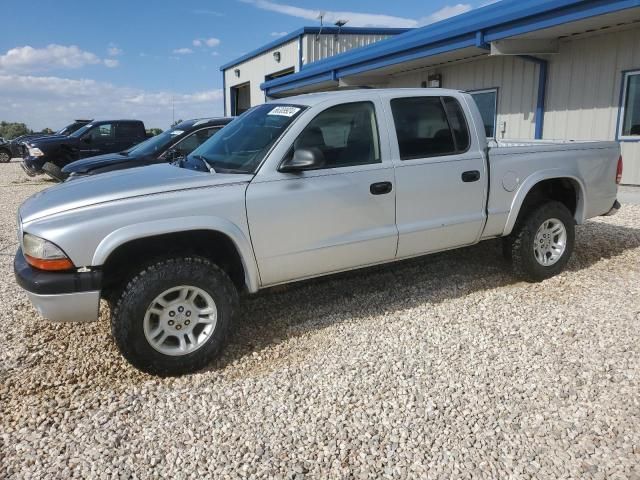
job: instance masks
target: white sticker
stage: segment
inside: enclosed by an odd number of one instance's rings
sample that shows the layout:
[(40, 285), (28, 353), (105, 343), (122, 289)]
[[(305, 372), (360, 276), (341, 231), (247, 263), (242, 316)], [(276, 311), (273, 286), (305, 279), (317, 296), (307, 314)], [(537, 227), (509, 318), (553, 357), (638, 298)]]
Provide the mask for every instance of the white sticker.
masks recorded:
[(271, 110), (268, 114), (269, 115), (277, 115), (282, 116), (291, 117), (297, 113), (301, 109), (297, 107), (287, 106), (278, 106)]
[(170, 135), (180, 135), (184, 133), (184, 131), (182, 130), (174, 130), (170, 132), (169, 131)]

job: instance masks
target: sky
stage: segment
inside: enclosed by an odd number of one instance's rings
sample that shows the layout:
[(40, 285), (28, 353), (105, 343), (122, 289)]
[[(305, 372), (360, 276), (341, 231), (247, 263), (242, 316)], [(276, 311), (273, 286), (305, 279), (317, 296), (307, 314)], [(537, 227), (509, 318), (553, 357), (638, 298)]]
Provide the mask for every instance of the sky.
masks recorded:
[(348, 26), (389, 27), (420, 27), (479, 7), (488, 1), (406, 0), (397, 3), (386, 0), (215, 0), (112, 0), (103, 3), (66, 0), (31, 0), (26, 8), (23, 2), (5, 1), (0, 39), (0, 120), (22, 122), (34, 130), (46, 128), (59, 129), (76, 118), (114, 119), (119, 118), (136, 118), (145, 121), (148, 127), (167, 128), (173, 120), (223, 115), (222, 75), (219, 66), (303, 26), (318, 25), (317, 14), (324, 11), (326, 25), (342, 18), (349, 20)]

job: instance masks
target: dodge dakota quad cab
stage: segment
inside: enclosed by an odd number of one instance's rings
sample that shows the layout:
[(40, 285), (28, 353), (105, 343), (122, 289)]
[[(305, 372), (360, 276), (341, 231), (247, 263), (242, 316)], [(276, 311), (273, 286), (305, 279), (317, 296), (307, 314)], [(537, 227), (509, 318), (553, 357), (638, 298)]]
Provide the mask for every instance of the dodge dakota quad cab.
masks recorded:
[(613, 214), (618, 209), (617, 188), (622, 172), (619, 144), (613, 142), (487, 141), (479, 111), (469, 94), (443, 89), (388, 89), (310, 94), (253, 107), (195, 150), (182, 162), (107, 173), (57, 185), (33, 196), (20, 207), (18, 221), (20, 244), (13, 267), (18, 281), (42, 316), (54, 321), (96, 321), (101, 297), (110, 304), (112, 333), (120, 352), (136, 368), (164, 376), (196, 371), (210, 362), (222, 350), (240, 292), (254, 293), (266, 287), (470, 245), (501, 236), (516, 275), (527, 281), (541, 281), (562, 272), (574, 248), (574, 226), (594, 216)]
[(184, 121), (168, 130), (126, 150), (119, 152), (91, 157), (70, 163), (62, 169), (63, 174), (68, 175), (68, 179), (75, 179), (104, 172), (144, 166), (159, 163), (169, 163), (183, 158), (231, 121), (231, 118), (212, 118), (208, 119), (197, 119)]
[(106, 121), (93, 121), (67, 136), (60, 136), (42, 137), (25, 142), (25, 149), (22, 166), (27, 175), (32, 176), (44, 173), (56, 180), (61, 181), (65, 179), (67, 175), (61, 172), (64, 166), (78, 159), (102, 154), (120, 152), (147, 139), (145, 127), (142, 121), (136, 120), (108, 120)]

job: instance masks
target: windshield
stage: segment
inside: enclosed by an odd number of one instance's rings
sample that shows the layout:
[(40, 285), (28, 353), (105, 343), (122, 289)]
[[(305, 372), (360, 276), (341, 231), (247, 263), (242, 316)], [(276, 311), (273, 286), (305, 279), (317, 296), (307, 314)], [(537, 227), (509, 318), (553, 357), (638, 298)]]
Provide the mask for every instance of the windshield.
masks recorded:
[(249, 110), (228, 125), (192, 152), (181, 166), (200, 171), (209, 171), (205, 166), (205, 162), (212, 166), (217, 172), (228, 173), (253, 173), (269, 150), (288, 127), (300, 114), (306, 107), (294, 105), (272, 104), (263, 104)]
[(92, 124), (88, 124), (77, 130), (70, 135), (68, 136), (77, 138), (80, 137), (94, 125)]
[(162, 151), (176, 139), (185, 133), (185, 130), (173, 129), (161, 133), (142, 142), (127, 150), (127, 154), (144, 155), (151, 155)]

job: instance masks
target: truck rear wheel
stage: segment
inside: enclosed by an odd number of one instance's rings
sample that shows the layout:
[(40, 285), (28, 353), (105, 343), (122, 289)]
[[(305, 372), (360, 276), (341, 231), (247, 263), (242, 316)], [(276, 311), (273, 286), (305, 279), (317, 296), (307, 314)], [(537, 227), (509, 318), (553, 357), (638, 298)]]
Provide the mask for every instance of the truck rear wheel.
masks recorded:
[(1, 150), (0, 148), (0, 163), (8, 163), (11, 159), (11, 154), (9, 150), (7, 149), (2, 148)]
[(111, 324), (113, 337), (122, 355), (135, 367), (148, 373), (160, 375), (177, 375), (194, 372), (206, 366), (218, 355), (225, 341), (238, 295), (234, 285), (224, 271), (206, 259), (198, 257), (183, 257), (160, 261), (142, 270), (130, 280), (120, 295), (112, 315)]
[(505, 239), (505, 251), (517, 276), (529, 282), (538, 282), (554, 276), (563, 270), (570, 258), (574, 247), (575, 237), (574, 219), (565, 205), (556, 201), (550, 201), (534, 208), (523, 218), (519, 220), (511, 235)]

